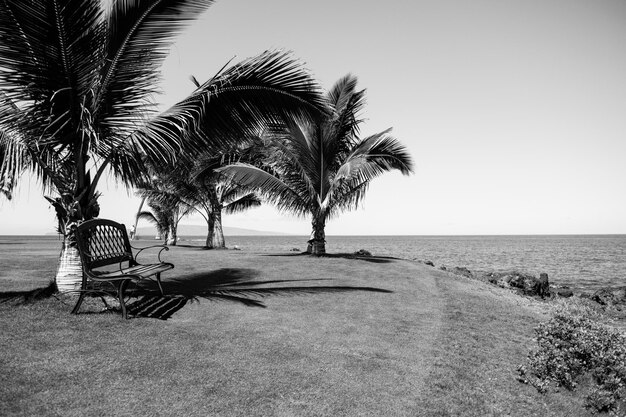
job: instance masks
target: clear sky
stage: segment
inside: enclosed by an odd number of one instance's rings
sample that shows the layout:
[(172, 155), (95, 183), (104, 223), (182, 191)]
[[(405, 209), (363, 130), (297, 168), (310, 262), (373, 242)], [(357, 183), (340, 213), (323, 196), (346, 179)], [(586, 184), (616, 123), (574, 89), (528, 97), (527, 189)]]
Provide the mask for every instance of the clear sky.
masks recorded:
[[(204, 82), (234, 56), (235, 62), (269, 49), (288, 49), (301, 59), (326, 89), (348, 72), (356, 75), (368, 98), (362, 134), (369, 135), (393, 126), (393, 134), (410, 149), (416, 164), (416, 174), (408, 178), (394, 172), (374, 180), (360, 210), (343, 214), (328, 224), (327, 234), (583, 234), (626, 233), (626, 3), (622, 0), (457, 0), (408, 1), (320, 0), (315, 2), (291, 0), (219, 0), (178, 39), (163, 67), (163, 109), (192, 92), (189, 74)], [(0, 234), (37, 234), (55, 231), (54, 212), (43, 199), (38, 184), (25, 178), (14, 202), (0, 201)], [(302, 234), (310, 233), (310, 220), (296, 218), (267, 207), (223, 219), (226, 226)], [(134, 194), (112, 184), (102, 184), (101, 216), (131, 224), (139, 202)], [(182, 223), (202, 224), (201, 218), (192, 217)]]

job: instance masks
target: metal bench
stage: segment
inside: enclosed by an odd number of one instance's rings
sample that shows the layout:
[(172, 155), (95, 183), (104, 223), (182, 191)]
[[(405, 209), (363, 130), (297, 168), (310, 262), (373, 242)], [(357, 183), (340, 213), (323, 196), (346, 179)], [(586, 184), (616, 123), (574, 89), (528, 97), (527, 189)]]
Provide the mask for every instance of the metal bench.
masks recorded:
[[(80, 295), (71, 313), (77, 314), (85, 296), (90, 293), (111, 295), (119, 300), (123, 318), (127, 319), (127, 311), (125, 303), (126, 290), (130, 282), (138, 282), (148, 279), (156, 279), (160, 293), (164, 294), (160, 276), (162, 272), (175, 268), (173, 264), (161, 261), (160, 257), (162, 250), (170, 250), (166, 245), (155, 245), (140, 249), (131, 247), (125, 225), (104, 219), (93, 219), (80, 224), (76, 231), (77, 244), (82, 263), (83, 274)], [(143, 250), (160, 247), (157, 258), (159, 262), (148, 264), (140, 264), (136, 259)], [(117, 265), (116, 269), (106, 269), (113, 265)], [(138, 249), (134, 257), (132, 249)]]

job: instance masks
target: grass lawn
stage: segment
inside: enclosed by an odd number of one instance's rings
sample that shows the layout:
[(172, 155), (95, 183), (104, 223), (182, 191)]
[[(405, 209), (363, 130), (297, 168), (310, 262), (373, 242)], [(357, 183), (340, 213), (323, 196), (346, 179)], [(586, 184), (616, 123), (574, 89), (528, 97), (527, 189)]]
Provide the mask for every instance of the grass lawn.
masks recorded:
[[(408, 415), (413, 416), (567, 416), (588, 415), (580, 399), (568, 391), (543, 395), (515, 380), (517, 366), (522, 363), (533, 342), (533, 328), (545, 317), (545, 305), (410, 261), (381, 259), (376, 262), (335, 257), (267, 256), (241, 251), (209, 251), (177, 246), (163, 256), (177, 267), (163, 278), (167, 289), (168, 277), (213, 279), (221, 274), (238, 276), (255, 283), (275, 280), (260, 287), (368, 287), (392, 291), (388, 293), (353, 290), (339, 292), (289, 291), (263, 298), (256, 296), (266, 307), (250, 307), (235, 301), (201, 298), (178, 311), (167, 321), (139, 317), (124, 322), (118, 314), (100, 313), (95, 300), (79, 315), (71, 315), (72, 302), (65, 297), (45, 299), (24, 306), (9, 302), (0, 304), (0, 373), (0, 410), (2, 415), (103, 416), (107, 415), (270, 416)], [(54, 245), (37, 249), (6, 250), (0, 260), (0, 292), (43, 287), (55, 270), (58, 247)]]

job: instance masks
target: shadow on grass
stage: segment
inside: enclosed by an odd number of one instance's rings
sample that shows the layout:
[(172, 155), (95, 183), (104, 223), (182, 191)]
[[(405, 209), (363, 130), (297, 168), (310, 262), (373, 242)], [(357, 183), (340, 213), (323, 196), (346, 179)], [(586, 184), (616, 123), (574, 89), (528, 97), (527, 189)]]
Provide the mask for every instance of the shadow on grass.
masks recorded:
[(338, 253), (334, 254), (328, 253), (320, 255), (313, 255), (309, 253), (305, 252), (295, 252), (297, 253), (283, 254), (266, 254), (260, 256), (279, 257), (292, 257), (303, 256), (321, 258), (339, 258), (356, 260), (369, 262), (374, 263), (389, 263), (399, 259), (394, 257), (380, 256), (366, 256), (356, 255), (352, 253)]
[(157, 284), (149, 281), (144, 282), (134, 295), (141, 298), (128, 306), (129, 313), (136, 316), (166, 319), (185, 306), (187, 302), (201, 300), (236, 302), (251, 307), (266, 307), (261, 299), (269, 296), (300, 295), (362, 291), (385, 293), (392, 293), (388, 290), (370, 287), (319, 285), (294, 285), (294, 283), (312, 283), (322, 281), (329, 281), (329, 279), (291, 280), (254, 280), (260, 273), (255, 269), (225, 268), (212, 271), (198, 272), (163, 281), (165, 296), (159, 295)]
[(0, 292), (0, 303), (3, 303), (13, 301), (19, 304), (26, 304), (41, 299), (48, 298), (55, 294), (57, 290), (56, 282), (52, 281), (47, 286), (34, 289), (35, 290), (21, 291), (12, 291)]
[[(325, 293), (353, 292), (360, 291), (384, 293), (393, 292), (385, 289), (370, 287), (327, 285), (314, 285), (324, 281), (332, 281), (326, 278), (303, 280), (256, 280), (260, 272), (254, 269), (232, 268), (223, 268), (217, 270), (202, 272), (197, 272), (163, 280), (165, 295), (161, 295), (156, 282), (147, 280), (139, 283), (133, 288), (128, 290), (126, 294), (139, 299), (127, 305), (129, 315), (140, 317), (149, 317), (165, 320), (184, 307), (187, 303), (202, 300), (235, 302), (251, 307), (266, 307), (262, 299), (269, 296), (306, 295)], [(0, 292), (0, 303), (12, 300), (18, 303), (25, 303), (54, 295), (57, 286), (52, 282), (48, 287), (27, 291)], [(117, 307), (110, 308), (103, 298), (106, 308), (103, 312), (120, 311)]]

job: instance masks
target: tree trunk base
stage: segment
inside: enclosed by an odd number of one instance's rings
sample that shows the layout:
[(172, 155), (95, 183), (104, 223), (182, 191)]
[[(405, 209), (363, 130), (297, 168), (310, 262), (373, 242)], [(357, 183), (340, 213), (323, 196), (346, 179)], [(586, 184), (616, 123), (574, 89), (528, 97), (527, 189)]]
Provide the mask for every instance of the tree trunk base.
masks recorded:
[(57, 287), (59, 293), (76, 293), (81, 289), (82, 279), (82, 265), (78, 249), (73, 247), (67, 247), (62, 250), (55, 280)]

